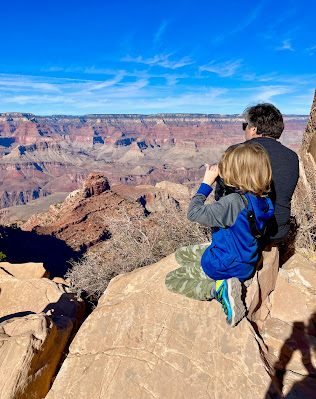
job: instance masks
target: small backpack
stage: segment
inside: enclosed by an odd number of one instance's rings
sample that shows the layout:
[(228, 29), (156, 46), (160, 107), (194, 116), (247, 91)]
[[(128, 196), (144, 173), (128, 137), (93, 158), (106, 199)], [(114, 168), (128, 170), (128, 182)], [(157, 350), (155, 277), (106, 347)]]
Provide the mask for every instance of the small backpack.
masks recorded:
[(258, 240), (265, 236), (267, 229), (267, 225), (265, 225), (262, 229), (258, 229), (257, 225), (256, 224), (256, 220), (254, 212), (248, 208), (248, 202), (245, 197), (245, 196), (240, 193), (238, 193), (241, 197), (247, 209), (246, 217), (249, 225), (250, 231), (252, 236)]

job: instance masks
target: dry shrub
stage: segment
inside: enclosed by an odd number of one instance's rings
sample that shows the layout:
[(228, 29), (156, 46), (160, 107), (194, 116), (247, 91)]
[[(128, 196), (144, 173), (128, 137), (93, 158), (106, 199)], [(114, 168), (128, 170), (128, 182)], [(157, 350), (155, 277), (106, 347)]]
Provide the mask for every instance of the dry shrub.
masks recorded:
[(186, 215), (188, 211), (181, 211), (175, 206), (162, 212), (158, 213), (152, 215), (152, 219), (159, 230), (159, 238), (156, 243), (155, 250), (159, 259), (173, 253), (179, 247), (203, 243), (207, 242), (211, 240), (211, 232), (210, 228), (202, 226), (202, 225), (188, 221)]
[(316, 171), (315, 166), (303, 158), (301, 162), (300, 178), (293, 196), (292, 205), (292, 214), (295, 219), (296, 226), (293, 245), (296, 252), (301, 252), (306, 256), (311, 257), (315, 254), (316, 246)]
[(67, 276), (70, 280), (72, 290), (79, 296), (83, 293), (93, 300), (101, 296), (111, 279), (119, 274), (131, 271), (137, 268), (154, 263), (169, 254), (174, 252), (178, 247), (209, 241), (211, 237), (209, 229), (194, 223), (189, 222), (186, 217), (186, 212), (174, 205), (162, 212), (153, 213), (146, 217), (142, 208), (135, 214), (131, 215), (123, 208), (120, 217), (103, 217), (104, 222), (111, 234), (111, 238), (99, 245), (96, 249), (89, 251), (77, 262), (73, 263), (72, 269), (68, 271)]

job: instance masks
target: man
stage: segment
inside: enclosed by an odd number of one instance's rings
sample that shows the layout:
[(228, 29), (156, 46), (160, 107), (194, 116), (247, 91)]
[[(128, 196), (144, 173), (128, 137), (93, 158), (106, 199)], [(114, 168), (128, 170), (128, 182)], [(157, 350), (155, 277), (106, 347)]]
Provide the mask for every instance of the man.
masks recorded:
[[(247, 142), (253, 143), (257, 143), (264, 147), (268, 153), (270, 160), (272, 169), (273, 179), (272, 191), (269, 195), (273, 203), (275, 210), (275, 217), (269, 227), (269, 235), (272, 243), (283, 241), (289, 233), (290, 227), (291, 200), (299, 177), (299, 163), (297, 154), (277, 141), (280, 137), (284, 129), (283, 117), (279, 110), (269, 103), (263, 103), (247, 108), (244, 113), (246, 121), (243, 125)], [(225, 190), (230, 190), (219, 182), (217, 183), (215, 198), (218, 199), (225, 194)]]
[[(246, 142), (255, 143), (259, 144), (265, 148), (269, 156), (272, 168), (273, 182), (269, 195), (274, 206), (275, 214), (268, 226), (268, 229), (262, 257), (262, 263), (258, 265), (259, 270), (256, 275), (253, 283), (248, 291), (247, 296), (248, 319), (256, 325), (256, 329), (261, 329), (263, 323), (269, 312), (268, 296), (274, 290), (278, 273), (279, 263), (279, 253), (276, 244), (284, 240), (288, 235), (290, 228), (291, 201), (299, 176), (299, 163), (297, 154), (293, 151), (283, 145), (278, 141), (284, 129), (283, 117), (279, 110), (269, 103), (263, 103), (247, 108), (244, 113), (246, 122), (243, 123), (243, 129), (245, 133)], [(230, 188), (226, 186), (219, 180), (216, 187), (215, 198), (217, 201), (221, 196), (230, 193)]]
[(291, 210), (291, 201), (299, 176), (299, 163), (297, 154), (277, 141), (280, 137), (284, 129), (283, 119), (280, 111), (271, 104), (261, 104), (247, 108), (244, 114), (247, 122), (244, 124), (246, 140), (252, 143), (257, 143), (263, 146), (269, 154), (272, 169), (273, 179), (271, 198), (274, 204), (276, 224), (273, 231), (273, 226), (271, 226), (270, 237), (272, 243), (276, 243), (285, 239), (289, 232), (290, 228), (289, 222)]

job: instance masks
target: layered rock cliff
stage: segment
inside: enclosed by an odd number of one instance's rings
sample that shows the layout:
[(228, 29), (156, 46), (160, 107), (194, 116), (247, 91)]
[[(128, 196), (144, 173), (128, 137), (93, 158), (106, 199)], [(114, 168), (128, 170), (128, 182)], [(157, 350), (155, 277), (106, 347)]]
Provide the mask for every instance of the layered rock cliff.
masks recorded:
[[(241, 129), (242, 115), (161, 114), (157, 115), (121, 115), (49, 116), (45, 117), (19, 113), (0, 114), (0, 178), (2, 182), (0, 189), (0, 208), (23, 204), (34, 198), (58, 192), (68, 192), (81, 187), (83, 181), (91, 171), (105, 173), (111, 184), (125, 183), (130, 185), (153, 184), (165, 180), (181, 183), (198, 179), (204, 174), (201, 168), (204, 164), (217, 162), (222, 152), (229, 145), (242, 141), (244, 136)], [(294, 149), (298, 148), (307, 119), (305, 116), (285, 116), (286, 129), (281, 139)]]

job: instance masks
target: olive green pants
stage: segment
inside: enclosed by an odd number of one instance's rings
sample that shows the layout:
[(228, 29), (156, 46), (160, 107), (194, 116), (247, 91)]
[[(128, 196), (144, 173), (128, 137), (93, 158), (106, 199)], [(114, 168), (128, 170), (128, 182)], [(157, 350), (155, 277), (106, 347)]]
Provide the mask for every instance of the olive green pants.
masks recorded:
[(201, 266), (201, 258), (205, 250), (210, 244), (199, 244), (180, 248), (174, 253), (177, 261), (181, 266), (181, 267), (167, 274), (165, 281), (166, 286), (170, 291), (181, 294), (187, 297), (198, 300), (210, 300), (215, 297), (210, 292), (215, 281), (213, 280), (205, 274)]

